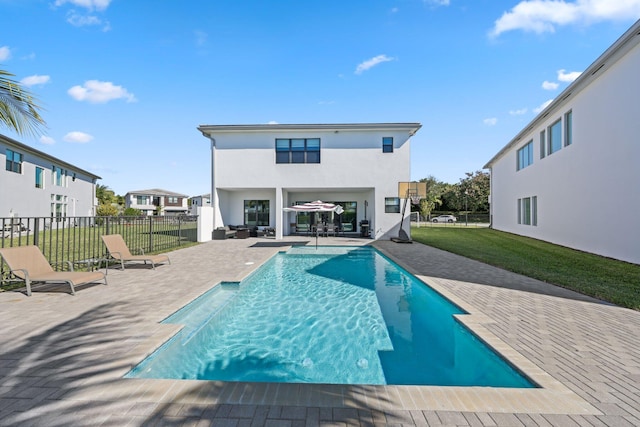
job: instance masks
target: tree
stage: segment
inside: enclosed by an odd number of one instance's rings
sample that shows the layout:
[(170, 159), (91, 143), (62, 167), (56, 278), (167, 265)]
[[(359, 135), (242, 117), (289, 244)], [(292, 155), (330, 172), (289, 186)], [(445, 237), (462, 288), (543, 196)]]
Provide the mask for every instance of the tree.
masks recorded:
[(116, 216), (118, 215), (118, 211), (117, 207), (110, 204), (99, 204), (97, 208), (97, 215), (100, 216)]
[(440, 182), (434, 177), (431, 175), (418, 181), (426, 183), (426, 196), (420, 200), (419, 209), (421, 216), (428, 217), (435, 208), (443, 204), (441, 199), (444, 183)]
[(29, 91), (25, 89), (17, 82), (11, 79), (12, 74), (0, 69), (0, 122), (10, 129), (21, 135), (29, 134), (35, 135), (46, 128), (46, 124), (39, 112), (41, 108), (37, 103), (37, 99)]
[(142, 214), (141, 210), (134, 208), (128, 207), (130, 208), (126, 208), (123, 213), (124, 216), (141, 216)]
[(489, 204), (488, 199), (490, 192), (490, 177), (489, 173), (479, 171), (472, 173), (466, 173), (466, 178), (460, 180), (458, 187), (459, 198), (462, 205), (462, 209), (475, 212), (487, 212), (489, 209)]
[(105, 185), (97, 184), (96, 187), (96, 197), (98, 200), (99, 204), (106, 204), (117, 203), (118, 200), (113, 191), (109, 189), (109, 187)]

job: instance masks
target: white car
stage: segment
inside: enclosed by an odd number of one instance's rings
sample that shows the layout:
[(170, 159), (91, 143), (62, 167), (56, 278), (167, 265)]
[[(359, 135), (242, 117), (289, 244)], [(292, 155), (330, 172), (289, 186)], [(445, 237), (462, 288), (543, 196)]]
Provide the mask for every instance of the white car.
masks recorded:
[(438, 222), (447, 223), (454, 223), (458, 220), (455, 216), (451, 215), (441, 215), (436, 217), (435, 217), (430, 220), (434, 223), (440, 223)]

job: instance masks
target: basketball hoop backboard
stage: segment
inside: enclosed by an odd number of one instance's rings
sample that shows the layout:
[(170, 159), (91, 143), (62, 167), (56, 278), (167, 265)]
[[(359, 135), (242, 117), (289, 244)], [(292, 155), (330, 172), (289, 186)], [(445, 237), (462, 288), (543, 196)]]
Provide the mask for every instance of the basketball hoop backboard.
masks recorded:
[(398, 182), (398, 197), (402, 199), (407, 199), (418, 200), (427, 196), (427, 182)]

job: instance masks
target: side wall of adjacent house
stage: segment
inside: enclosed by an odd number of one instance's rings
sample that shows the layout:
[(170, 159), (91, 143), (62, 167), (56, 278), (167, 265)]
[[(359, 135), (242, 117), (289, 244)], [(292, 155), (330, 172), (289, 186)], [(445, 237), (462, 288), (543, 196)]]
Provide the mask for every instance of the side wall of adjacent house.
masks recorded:
[[(532, 237), (572, 248), (640, 264), (640, 169), (638, 162), (640, 155), (640, 45), (636, 45), (580, 91), (567, 97), (566, 102), (557, 105), (513, 146), (491, 164), (492, 181), (491, 196), (492, 226), (496, 229)], [(548, 144), (550, 128), (557, 120), (561, 120), (562, 148), (541, 158), (541, 144)], [(533, 142), (532, 163), (518, 170), (518, 150)], [(565, 145), (568, 137), (565, 131), (570, 117), (571, 145)], [(523, 210), (528, 207), (530, 211), (528, 219)]]

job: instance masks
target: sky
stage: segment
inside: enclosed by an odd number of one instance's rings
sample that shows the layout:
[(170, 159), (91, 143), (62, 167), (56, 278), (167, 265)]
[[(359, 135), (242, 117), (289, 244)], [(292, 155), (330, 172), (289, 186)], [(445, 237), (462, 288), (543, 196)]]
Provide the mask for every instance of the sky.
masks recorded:
[(411, 140), (411, 179), (431, 177), (453, 184), (480, 169), (549, 103), (640, 18), (640, 0), (307, 0), (219, 0), (215, 1), (155, 0), (0, 0), (0, 69), (8, 71), (38, 98), (47, 127), (42, 135), (17, 135), (2, 125), (0, 133), (102, 177), (98, 182), (122, 196), (129, 191), (157, 188), (193, 196), (210, 192), (210, 143), (197, 129), (198, 125), (418, 122), (423, 126)]

